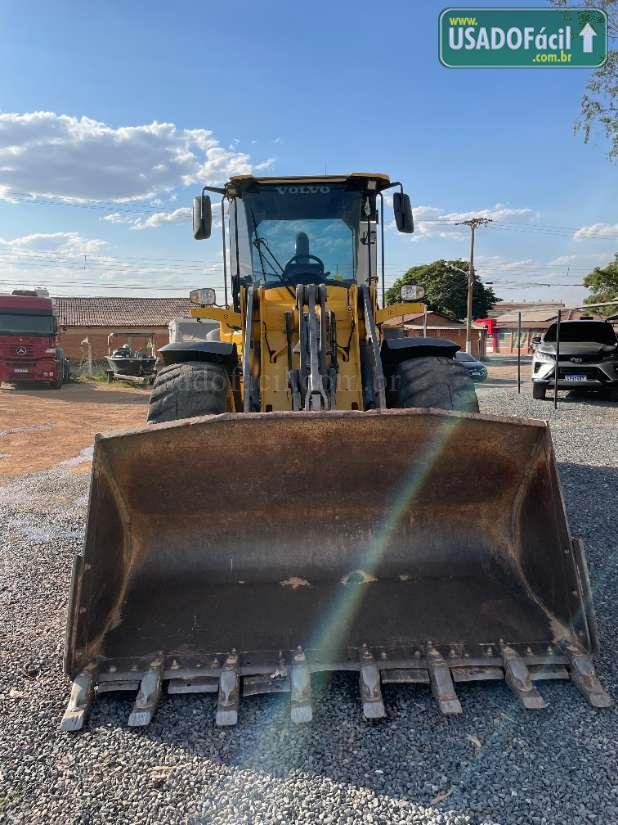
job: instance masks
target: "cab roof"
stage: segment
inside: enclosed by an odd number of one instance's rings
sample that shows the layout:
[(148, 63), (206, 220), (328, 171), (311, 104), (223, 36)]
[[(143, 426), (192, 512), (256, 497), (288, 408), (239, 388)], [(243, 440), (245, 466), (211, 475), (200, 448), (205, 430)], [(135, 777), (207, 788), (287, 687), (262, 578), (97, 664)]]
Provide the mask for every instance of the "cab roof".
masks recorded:
[(356, 172), (342, 175), (304, 176), (274, 177), (256, 177), (249, 175), (242, 175), (232, 176), (226, 184), (226, 191), (231, 194), (233, 189), (239, 192), (244, 191), (254, 185), (271, 185), (334, 184), (348, 183), (363, 189), (369, 181), (375, 181), (375, 188), (377, 192), (389, 187), (391, 183), (389, 176), (382, 173)]

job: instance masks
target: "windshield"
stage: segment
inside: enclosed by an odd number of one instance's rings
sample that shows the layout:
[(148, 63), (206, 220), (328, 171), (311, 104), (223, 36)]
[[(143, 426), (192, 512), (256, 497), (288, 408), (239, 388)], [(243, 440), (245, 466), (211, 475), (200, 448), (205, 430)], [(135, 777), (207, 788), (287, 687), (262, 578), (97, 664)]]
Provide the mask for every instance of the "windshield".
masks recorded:
[(35, 335), (46, 336), (54, 333), (54, 320), (53, 316), (13, 314), (0, 313), (0, 335)]
[[(592, 342), (605, 345), (616, 345), (616, 337), (612, 327), (609, 323), (601, 322), (562, 322), (560, 325), (560, 341), (569, 343), (586, 342)], [(556, 338), (556, 324), (552, 324), (549, 328), (544, 337), (544, 342), (555, 342)]]
[(254, 192), (248, 192), (243, 195), (251, 254), (251, 267), (255, 278), (266, 285), (310, 283), (350, 283), (356, 278), (358, 231), (361, 214), (361, 192), (331, 185), (316, 186), (263, 186)]
[(474, 358), (470, 355), (462, 351), (458, 351), (455, 355), (456, 359), (461, 361), (476, 362), (476, 359)]

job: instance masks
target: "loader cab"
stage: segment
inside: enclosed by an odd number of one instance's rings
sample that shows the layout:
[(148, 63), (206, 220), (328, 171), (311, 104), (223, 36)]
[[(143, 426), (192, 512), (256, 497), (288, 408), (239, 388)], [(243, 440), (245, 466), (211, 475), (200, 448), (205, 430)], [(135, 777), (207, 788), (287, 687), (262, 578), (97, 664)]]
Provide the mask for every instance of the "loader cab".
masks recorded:
[(354, 283), (362, 283), (377, 272), (377, 244), (376, 229), (380, 211), (377, 204), (379, 190), (389, 185), (388, 177), (377, 175), (373, 178), (352, 174), (346, 178), (292, 179), (257, 179), (249, 177), (233, 178), (228, 185), (230, 261), (235, 293), (243, 286), (252, 284), (269, 288), (321, 283), (346, 287)]

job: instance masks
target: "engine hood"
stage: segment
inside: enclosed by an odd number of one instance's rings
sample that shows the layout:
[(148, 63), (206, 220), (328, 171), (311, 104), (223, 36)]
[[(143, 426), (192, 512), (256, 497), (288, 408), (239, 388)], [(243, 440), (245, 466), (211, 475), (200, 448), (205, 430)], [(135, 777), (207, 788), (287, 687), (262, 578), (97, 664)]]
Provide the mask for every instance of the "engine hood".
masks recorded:
[[(618, 356), (618, 346), (604, 345), (597, 342), (564, 342), (560, 341), (560, 356), (579, 355), (596, 355), (603, 357), (616, 353)], [(541, 342), (536, 350), (542, 353), (550, 354), (555, 356), (556, 350), (556, 342)]]

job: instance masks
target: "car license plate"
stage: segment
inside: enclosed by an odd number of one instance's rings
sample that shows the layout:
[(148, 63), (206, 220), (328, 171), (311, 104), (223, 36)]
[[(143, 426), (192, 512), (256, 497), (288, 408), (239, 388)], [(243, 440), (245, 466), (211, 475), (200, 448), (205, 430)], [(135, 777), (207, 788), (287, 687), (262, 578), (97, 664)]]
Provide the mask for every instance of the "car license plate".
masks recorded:
[(583, 374), (565, 374), (565, 380), (573, 382), (579, 382), (586, 381), (587, 376)]
[(26, 368), (14, 368), (14, 372), (17, 373), (24, 374), (29, 372), (30, 371)]

